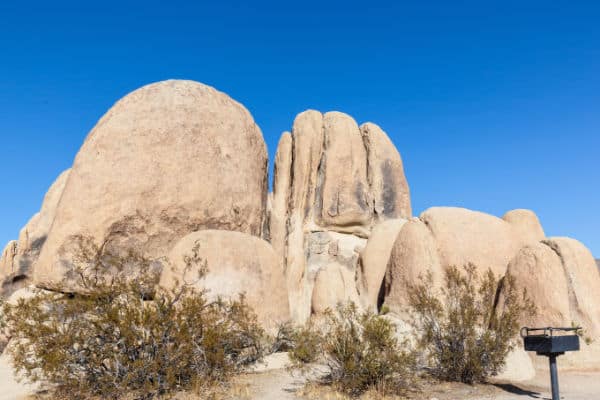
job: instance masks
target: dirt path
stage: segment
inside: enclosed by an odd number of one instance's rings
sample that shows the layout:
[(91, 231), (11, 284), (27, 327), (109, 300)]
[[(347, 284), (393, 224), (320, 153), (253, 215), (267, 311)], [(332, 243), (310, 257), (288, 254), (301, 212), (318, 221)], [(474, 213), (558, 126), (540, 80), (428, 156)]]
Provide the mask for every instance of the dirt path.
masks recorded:
[(295, 393), (304, 386), (305, 379), (299, 376), (292, 376), (289, 372), (283, 369), (263, 373), (247, 375), (244, 380), (250, 384), (251, 399), (272, 400), (298, 400), (299, 398)]

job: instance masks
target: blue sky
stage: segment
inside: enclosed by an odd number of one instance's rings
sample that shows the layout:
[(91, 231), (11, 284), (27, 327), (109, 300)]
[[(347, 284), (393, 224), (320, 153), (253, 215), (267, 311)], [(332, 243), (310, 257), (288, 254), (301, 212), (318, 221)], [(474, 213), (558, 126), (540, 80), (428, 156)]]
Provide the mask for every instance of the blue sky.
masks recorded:
[(308, 108), (343, 111), (355, 117), (359, 123), (373, 120), (387, 131), (403, 156), (415, 214), (435, 205), (460, 206), (500, 215), (511, 208), (530, 208), (537, 212), (548, 235), (575, 236), (600, 257), (600, 4), (586, 1), (332, 2), (242, 2), (166, 1), (74, 3), (1, 2), (0, 6), (0, 245), (17, 236), (19, 230), (39, 208), (45, 191), (59, 173), (69, 167), (84, 138), (104, 112), (120, 97), (147, 83), (172, 78), (199, 80), (229, 94), (248, 108), (263, 131), (272, 158), (281, 131), (290, 129), (295, 114)]

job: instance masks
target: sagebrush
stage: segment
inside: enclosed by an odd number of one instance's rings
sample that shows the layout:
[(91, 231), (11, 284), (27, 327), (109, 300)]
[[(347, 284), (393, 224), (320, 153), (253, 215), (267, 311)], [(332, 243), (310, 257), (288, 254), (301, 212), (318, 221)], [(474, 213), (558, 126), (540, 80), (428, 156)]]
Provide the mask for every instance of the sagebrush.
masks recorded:
[(369, 390), (374, 390), (382, 394), (403, 394), (411, 389), (415, 375), (415, 355), (405, 344), (397, 339), (395, 327), (392, 322), (384, 317), (367, 312), (361, 313), (352, 302), (328, 311), (320, 329), (312, 325), (299, 329), (294, 336), (296, 343), (289, 356), (296, 365), (313, 362), (324, 362), (327, 366), (330, 372), (321, 382), (332, 385), (336, 390), (352, 396), (357, 396)]
[[(4, 307), (9, 328), (12, 335), (11, 350), (16, 370), (32, 381), (44, 383), (46, 387), (51, 389), (55, 398), (81, 399), (94, 398), (118, 399), (125, 394), (136, 399), (146, 399), (227, 381), (232, 374), (239, 372), (244, 365), (257, 360), (263, 355), (263, 331), (257, 322), (255, 315), (242, 297), (236, 300), (209, 300), (204, 292), (184, 285), (173, 291), (158, 289), (152, 293), (148, 292), (149, 284), (141, 280), (130, 281), (114, 274), (109, 280), (96, 275), (80, 274), (86, 289), (84, 295), (73, 295), (49, 292), (42, 292), (30, 298), (19, 300), (16, 305)], [(135, 261), (136, 257), (129, 254), (126, 258), (115, 256), (111, 258), (112, 265)], [(192, 255), (185, 262), (202, 262)], [(139, 259), (142, 264), (147, 260)]]
[[(525, 314), (535, 314), (535, 307), (525, 291), (519, 292), (515, 284), (515, 278), (508, 274), (500, 280), (496, 279), (492, 271), (488, 270), (483, 276), (479, 276), (475, 265), (469, 264), (462, 270), (454, 266), (447, 269), (443, 286), (440, 291), (436, 291), (430, 273), (417, 284), (409, 287), (409, 300), (420, 347), (426, 353), (428, 370), (436, 377), (444, 380), (468, 383), (482, 382), (500, 372), (510, 351), (516, 346), (519, 329), (519, 319)], [(498, 301), (502, 291), (502, 302)]]

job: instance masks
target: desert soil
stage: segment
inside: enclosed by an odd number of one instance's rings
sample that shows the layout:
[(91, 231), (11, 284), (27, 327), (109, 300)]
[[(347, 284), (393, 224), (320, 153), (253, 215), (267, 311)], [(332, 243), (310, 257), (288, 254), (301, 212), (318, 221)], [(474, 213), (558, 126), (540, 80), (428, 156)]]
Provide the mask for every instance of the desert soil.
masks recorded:
[[(517, 383), (497, 381), (492, 384), (471, 386), (451, 383), (441, 383), (429, 385), (422, 388), (422, 392), (411, 396), (415, 400), (511, 400), (550, 399), (549, 384), (549, 377), (540, 372), (535, 379), (530, 381)], [(236, 379), (235, 385), (242, 390), (228, 399), (251, 400), (295, 400), (308, 399), (337, 400), (342, 398), (331, 393), (311, 393), (303, 398), (300, 393), (307, 379), (298, 374), (291, 374), (285, 369), (276, 367), (271, 369), (267, 368), (254, 373), (246, 374)], [(600, 372), (583, 372), (559, 371), (561, 398), (568, 400), (587, 400), (600, 399)], [(20, 400), (33, 399), (31, 395), (35, 393), (35, 388), (30, 385), (20, 383), (14, 378), (12, 369), (4, 355), (0, 357), (0, 400)]]

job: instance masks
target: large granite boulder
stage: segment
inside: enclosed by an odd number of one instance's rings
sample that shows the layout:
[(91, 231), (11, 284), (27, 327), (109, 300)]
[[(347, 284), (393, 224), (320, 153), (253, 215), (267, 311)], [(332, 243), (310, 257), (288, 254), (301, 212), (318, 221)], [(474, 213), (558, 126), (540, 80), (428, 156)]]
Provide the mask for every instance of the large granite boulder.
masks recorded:
[(150, 258), (163, 256), (183, 237), (192, 232), (204, 229), (220, 229), (237, 231), (261, 237), (266, 223), (267, 179), (267, 151), (261, 132), (248, 111), (225, 94), (197, 82), (171, 80), (148, 85), (126, 96), (115, 104), (100, 120), (88, 136), (77, 156), (57, 209), (55, 220), (39, 258), (34, 276), (37, 286), (65, 290), (78, 290), (71, 278), (72, 260), (78, 239), (91, 240), (104, 251), (114, 253), (132, 249)]
[[(600, 344), (597, 340), (600, 336), (600, 303), (597, 299), (600, 292), (600, 276), (594, 259), (588, 249), (578, 241), (568, 238), (548, 238), (540, 243), (522, 248), (509, 264), (507, 272), (514, 276), (518, 289), (525, 289), (537, 308), (537, 315), (524, 317), (521, 321), (522, 326), (537, 327), (553, 326), (566, 327), (576, 325), (582, 327), (586, 340), (582, 340), (581, 351), (566, 354), (561, 360), (561, 368), (598, 368), (600, 364)], [(532, 358), (538, 368), (546, 368), (545, 364), (536, 357)], [(499, 302), (502, 306), (503, 294), (501, 290)]]
[[(337, 112), (322, 113), (310, 110), (297, 115), (290, 134), (285, 133), (281, 139), (276, 157), (273, 198), (270, 222), (271, 241), (284, 263), (292, 308), (293, 319), (300, 322), (328, 307), (337, 300), (358, 299), (359, 294), (355, 284), (359, 257), (374, 227), (385, 220), (410, 217), (411, 211), (409, 192), (400, 155), (384, 132), (377, 126), (369, 123), (359, 127), (350, 116)], [(330, 287), (337, 288), (325, 296), (323, 288)], [(340, 276), (354, 277), (339, 283)]]
[(55, 217), (58, 205), (71, 170), (66, 170), (59, 176), (51, 186), (45, 196), (40, 211), (34, 215), (20, 232), (18, 241), (14, 241), (8, 244), (4, 254), (0, 261), (0, 294), (7, 297), (15, 291), (30, 284), (34, 273), (34, 269), (40, 253), (46, 242), (51, 227)]
[(462, 267), (473, 263), (482, 275), (489, 267), (499, 279), (504, 276), (510, 261), (523, 246), (536, 244), (544, 238), (543, 229), (534, 213), (527, 210), (514, 210), (507, 213), (502, 219), (491, 215), (462, 208), (446, 207), (434, 207), (423, 212), (418, 219), (413, 220), (403, 226), (398, 235), (392, 249), (385, 280), (382, 287), (385, 306), (397, 313), (404, 313), (408, 304), (407, 288), (416, 283), (420, 276), (425, 277), (430, 271), (436, 285), (441, 284), (446, 270), (449, 266)]
[(512, 219), (513, 212), (509, 212), (507, 220), (483, 213), (462, 208), (446, 207), (435, 207), (427, 210), (421, 214), (420, 218), (428, 227), (436, 241), (441, 261), (444, 266), (461, 266), (472, 263), (482, 269), (491, 268), (498, 278), (505, 274), (508, 263), (514, 256), (520, 248), (529, 243), (535, 243), (544, 238), (543, 232), (539, 223), (527, 225), (518, 218)]
[[(184, 285), (191, 285), (202, 290), (206, 290), (209, 297), (214, 298), (219, 296), (227, 298), (236, 298), (243, 293), (248, 303), (258, 315), (259, 321), (270, 330), (289, 320), (289, 307), (286, 284), (282, 267), (279, 258), (269, 243), (257, 237), (238, 232), (213, 230), (205, 230), (192, 233), (182, 238), (169, 253), (169, 262), (162, 272), (159, 284), (166, 289), (172, 290)], [(198, 276), (201, 268), (207, 268), (205, 276)], [(198, 262), (192, 263), (185, 261), (195, 257)]]

